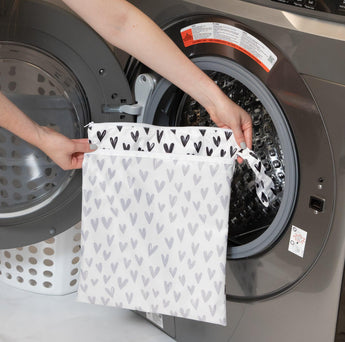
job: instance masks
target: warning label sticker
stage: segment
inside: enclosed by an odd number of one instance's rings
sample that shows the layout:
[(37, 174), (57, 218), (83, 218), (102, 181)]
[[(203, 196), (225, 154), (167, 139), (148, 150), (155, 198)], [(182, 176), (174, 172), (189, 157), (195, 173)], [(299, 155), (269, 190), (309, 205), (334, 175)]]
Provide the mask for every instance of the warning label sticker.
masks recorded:
[(292, 226), (291, 231), (290, 237), (289, 246), (288, 250), (302, 258), (303, 258), (305, 249), (307, 236), (307, 232), (295, 226)]
[(258, 63), (265, 71), (269, 72), (277, 61), (277, 56), (263, 43), (252, 35), (243, 30), (233, 26), (226, 24), (214, 22), (204, 22), (195, 24), (185, 27), (180, 31), (183, 42), (186, 47), (197, 44), (204, 43), (216, 43), (230, 46), (246, 54)]

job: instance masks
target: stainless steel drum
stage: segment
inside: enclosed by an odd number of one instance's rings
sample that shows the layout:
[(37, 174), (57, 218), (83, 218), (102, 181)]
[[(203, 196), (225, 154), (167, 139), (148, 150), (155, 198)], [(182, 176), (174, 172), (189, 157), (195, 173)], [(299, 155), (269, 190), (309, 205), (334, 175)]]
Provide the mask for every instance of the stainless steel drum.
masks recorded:
[[(208, 72), (209, 75), (228, 97), (243, 108), (251, 115), (253, 122), (253, 149), (257, 154), (265, 167), (267, 174), (274, 180), (275, 186), (276, 200), (266, 209), (257, 198), (255, 190), (254, 174), (246, 164), (237, 164), (232, 184), (231, 195), (229, 223), (229, 247), (242, 245), (254, 240), (262, 234), (271, 224), (279, 209), (285, 184), (285, 161), (279, 138), (271, 117), (259, 99), (246, 87), (239, 81), (228, 75), (218, 72)], [(186, 125), (215, 126), (205, 109), (189, 96), (185, 95), (182, 100), (178, 111), (177, 122), (178, 125)]]

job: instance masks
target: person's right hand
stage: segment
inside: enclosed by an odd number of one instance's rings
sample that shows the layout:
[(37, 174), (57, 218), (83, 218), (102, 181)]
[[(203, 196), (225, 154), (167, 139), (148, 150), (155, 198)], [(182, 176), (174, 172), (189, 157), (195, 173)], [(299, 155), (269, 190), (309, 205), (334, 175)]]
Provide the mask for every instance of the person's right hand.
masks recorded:
[(211, 118), (218, 127), (225, 128), (230, 128), (233, 132), (236, 141), (238, 145), (242, 148), (252, 148), (252, 120), (250, 115), (246, 111), (231, 100), (224, 94), (223, 100), (216, 102), (215, 106), (208, 109)]

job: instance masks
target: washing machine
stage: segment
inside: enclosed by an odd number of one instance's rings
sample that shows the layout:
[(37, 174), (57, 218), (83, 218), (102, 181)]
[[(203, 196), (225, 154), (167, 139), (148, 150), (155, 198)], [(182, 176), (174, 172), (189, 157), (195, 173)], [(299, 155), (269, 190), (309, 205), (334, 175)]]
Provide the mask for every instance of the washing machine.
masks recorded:
[[(253, 119), (253, 147), (275, 184), (276, 199), (267, 210), (256, 200), (253, 175), (245, 164), (238, 165), (232, 182), (227, 259), (223, 268), (226, 274), (227, 326), (223, 327), (180, 318), (141, 313), (178, 342), (211, 341), (221, 342), (266, 341), (345, 341), (344, 307), (340, 305), (345, 251), (344, 232), (345, 226), (344, 199), (345, 149), (343, 103), (345, 95), (345, 72), (342, 61), (345, 52), (344, 3), (331, 1), (212, 0), (166, 1), (131, 1), (155, 20), (187, 56), (213, 79), (229, 97), (249, 112)], [(130, 58), (123, 69), (112, 48), (84, 23), (66, 9), (42, 1), (22, 0), (18, 14), (10, 16), (7, 10), (12, 1), (4, 1), (0, 8), (0, 77), (1, 91), (37, 122), (54, 128), (72, 138), (84, 137), (84, 126), (90, 121), (138, 121), (160, 125), (213, 125), (206, 111), (189, 96), (135, 59)], [(0, 248), (24, 246), (60, 233), (79, 223), (81, 202), (81, 171), (62, 171), (41, 153), (2, 129), (0, 133), (0, 195)], [(209, 277), (212, 287), (212, 273), (205, 270), (205, 276)]]
[[(122, 66), (111, 47), (98, 36), (91, 28), (61, 5), (59, 1), (20, 1), (18, 12), (10, 13), (14, 1), (5, 1), (0, 4), (0, 90), (32, 119), (40, 124), (53, 128), (71, 138), (81, 138), (85, 136), (84, 126), (91, 121), (135, 121), (135, 116), (118, 111), (110, 113), (105, 108), (116, 108), (121, 105), (134, 103), (133, 96), (122, 70)], [(81, 216), (81, 170), (63, 171), (40, 151), (1, 128), (0, 138), (0, 249), (5, 249), (24, 246), (48, 239), (78, 224)]]
[[(275, 184), (276, 199), (266, 211), (255, 198), (253, 176), (244, 165), (237, 167), (231, 190), (228, 249), (226, 267), (227, 326), (223, 327), (180, 318), (146, 314), (151, 321), (180, 342), (213, 341), (221, 342), (314, 341), (345, 341), (344, 309), (341, 297), (345, 247), (344, 232), (345, 225), (344, 206), (345, 147), (344, 124), (345, 69), (343, 63), (345, 48), (345, 3), (341, 1), (202, 0), (170, 1), (132, 1), (159, 24), (184, 53), (219, 85), (227, 95), (251, 114), (253, 121), (253, 147)], [(158, 77), (155, 89), (147, 104), (143, 120), (157, 125), (213, 125), (204, 109), (190, 97), (165, 80)], [(133, 58), (125, 71), (130, 83), (141, 73), (153, 73)], [(212, 274), (205, 274), (212, 286)]]

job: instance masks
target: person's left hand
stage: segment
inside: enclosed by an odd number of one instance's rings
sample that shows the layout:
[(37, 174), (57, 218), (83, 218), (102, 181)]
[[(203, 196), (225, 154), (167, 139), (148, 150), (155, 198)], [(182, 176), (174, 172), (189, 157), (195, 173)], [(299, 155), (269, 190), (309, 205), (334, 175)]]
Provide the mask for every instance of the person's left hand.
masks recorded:
[(63, 135), (47, 127), (40, 127), (40, 131), (41, 141), (38, 147), (45, 153), (58, 165), (64, 170), (77, 169), (82, 167), (83, 157), (84, 159), (84, 153), (95, 151), (90, 146), (88, 139), (70, 139)]

